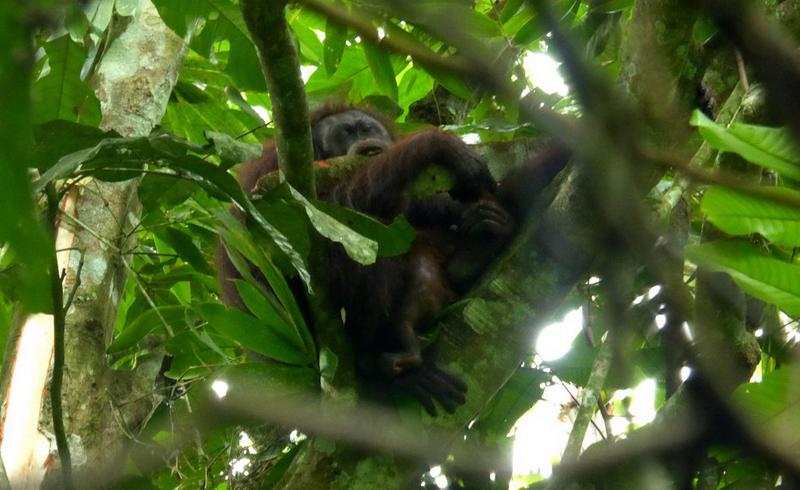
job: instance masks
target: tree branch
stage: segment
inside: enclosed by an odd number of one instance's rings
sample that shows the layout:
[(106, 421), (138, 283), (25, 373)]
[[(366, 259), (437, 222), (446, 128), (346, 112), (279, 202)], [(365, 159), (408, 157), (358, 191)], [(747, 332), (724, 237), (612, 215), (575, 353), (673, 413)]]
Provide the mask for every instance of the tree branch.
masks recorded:
[(286, 1), (282, 0), (271, 1), (243, 0), (241, 4), (242, 13), (257, 49), (270, 96), (276, 129), (275, 138), (280, 168), (289, 184), (307, 197), (314, 197), (316, 193), (313, 169), (313, 149), (306, 96), (300, 72), (300, 66), (295, 44), (284, 14)]

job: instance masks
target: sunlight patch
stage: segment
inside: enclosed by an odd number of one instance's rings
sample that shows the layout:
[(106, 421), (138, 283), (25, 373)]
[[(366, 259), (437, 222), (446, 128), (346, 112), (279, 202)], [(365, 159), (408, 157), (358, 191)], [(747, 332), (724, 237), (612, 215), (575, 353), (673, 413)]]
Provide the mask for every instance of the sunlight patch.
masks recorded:
[(219, 380), (215, 380), (212, 384), (211, 388), (219, 398), (223, 398), (226, 396), (229, 389), (229, 385), (225, 381)]
[(568, 87), (557, 69), (561, 65), (550, 56), (544, 53), (528, 52), (523, 60), (523, 67), (528, 79), (533, 86), (548, 94), (555, 93), (562, 96), (566, 96), (569, 91)]
[(469, 133), (461, 136), (462, 141), (467, 144), (470, 145), (475, 145), (480, 143), (481, 141), (480, 135), (476, 133)]
[(304, 83), (307, 83), (309, 79), (317, 69), (317, 67), (312, 65), (302, 65), (300, 68), (301, 73), (301, 77)]
[(543, 328), (540, 333), (536, 341), (535, 350), (544, 361), (553, 361), (563, 356), (569, 351), (576, 336), (581, 332), (583, 324), (583, 314), (581, 308), (577, 308), (566, 315), (562, 321), (553, 323)]

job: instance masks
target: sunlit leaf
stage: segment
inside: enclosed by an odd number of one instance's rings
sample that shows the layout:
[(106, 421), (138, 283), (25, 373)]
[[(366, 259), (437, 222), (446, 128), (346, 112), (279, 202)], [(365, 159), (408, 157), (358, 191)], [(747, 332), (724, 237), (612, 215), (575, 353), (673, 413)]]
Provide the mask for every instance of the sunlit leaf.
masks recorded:
[(800, 431), (796, 430), (800, 425), (800, 385), (798, 381), (798, 374), (797, 365), (789, 364), (766, 375), (760, 383), (750, 383), (739, 386), (732, 396), (732, 401), (752, 426), (777, 447), (791, 450), (797, 455), (796, 449), (800, 443)]
[(207, 140), (210, 141), (213, 152), (220, 156), (224, 167), (228, 167), (234, 164), (256, 159), (260, 157), (262, 153), (262, 145), (249, 143), (243, 143), (236, 140), (227, 134), (214, 131), (206, 131), (204, 134)]
[(707, 142), (715, 149), (735, 153), (752, 163), (777, 172), (785, 176), (800, 181), (800, 152), (787, 131), (781, 128), (774, 128), (737, 123), (732, 124), (728, 129), (716, 124), (699, 110), (695, 110), (692, 116), (691, 124), (699, 128), (700, 133)]
[(768, 303), (777, 305), (781, 309), (791, 315), (800, 315), (800, 266), (787, 263), (764, 255), (752, 244), (737, 240), (724, 240), (686, 247), (687, 258), (698, 265), (710, 270), (728, 273), (739, 286), (750, 294)]
[(323, 44), (323, 53), (325, 70), (329, 76), (333, 75), (336, 71), (342, 58), (346, 44), (347, 29), (339, 24), (328, 19), (326, 23), (324, 46)]
[(81, 70), (87, 57), (86, 49), (77, 44), (66, 34), (44, 45), (50, 72), (34, 83), (32, 94), (33, 106), (33, 121), (39, 123), (56, 119), (62, 119), (96, 126), (100, 120), (100, 110), (99, 103), (93, 92), (85, 82), (81, 80)]
[(387, 52), (379, 47), (373, 42), (366, 40), (362, 40), (361, 44), (370, 69), (381, 92), (385, 95), (390, 96), (393, 100), (397, 100), (398, 96), (398, 89), (391, 61)]
[(377, 257), (378, 245), (375, 241), (365, 237), (354, 231), (319, 209), (294, 189), (291, 189), (293, 197), (304, 206), (308, 217), (315, 229), (323, 236), (343, 246), (348, 256), (360, 264), (367, 265), (374, 263)]
[(408, 251), (415, 236), (415, 230), (402, 216), (397, 218), (392, 224), (386, 225), (371, 217), (353, 210), (322, 201), (315, 201), (314, 205), (322, 212), (330, 216), (360, 235), (374, 241), (378, 247), (377, 256), (394, 256), (402, 254)]
[[(800, 208), (782, 204), (763, 198), (721, 187), (714, 187), (707, 190), (704, 195), (701, 208), (711, 222), (723, 231), (732, 235), (745, 235), (755, 233), (759, 233), (774, 243), (792, 247), (800, 246)], [(800, 197), (800, 193), (786, 188), (764, 188), (764, 190), (779, 195)]]
[(219, 42), (226, 40), (229, 47), (224, 72), (230, 75), (240, 89), (265, 91), (266, 87), (257, 54), (238, 5), (228, 0), (195, 0), (187, 1), (165, 0), (157, 0), (153, 2), (159, 11), (161, 17), (167, 25), (181, 37), (196, 30), (198, 25), (202, 25), (200, 32), (191, 38), (191, 47), (202, 56), (211, 57), (220, 46)]
[(499, 17), (500, 22), (505, 23), (507, 22), (515, 16), (524, 2), (524, 0), (508, 0), (503, 7)]

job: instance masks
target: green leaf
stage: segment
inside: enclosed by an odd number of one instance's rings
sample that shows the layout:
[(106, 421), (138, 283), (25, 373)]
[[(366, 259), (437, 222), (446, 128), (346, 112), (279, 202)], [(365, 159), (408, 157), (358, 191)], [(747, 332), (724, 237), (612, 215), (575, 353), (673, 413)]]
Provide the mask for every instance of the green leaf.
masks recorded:
[(128, 323), (107, 349), (107, 353), (116, 353), (124, 351), (130, 348), (156, 328), (163, 328), (165, 322), (169, 325), (173, 332), (177, 331), (179, 324), (185, 326), (185, 321), (186, 307), (178, 305), (169, 305), (147, 310)]
[(398, 89), (399, 91), (399, 98), (397, 102), (401, 108), (405, 109), (415, 102), (422, 99), (432, 91), (434, 82), (432, 77), (422, 69), (416, 66), (412, 66), (403, 73)]
[(313, 351), (314, 343), (306, 324), (302, 313), (286, 280), (279, 270), (265, 253), (263, 248), (256, 245), (253, 241), (251, 236), (240, 222), (228, 213), (223, 211), (217, 211), (216, 216), (221, 223), (216, 229), (222, 239), (228, 255), (239, 273), (252, 284), (260, 284), (250, 273), (250, 265), (239, 259), (239, 254), (243, 255), (246, 260), (255, 265), (266, 279), (272, 291), (288, 313), (294, 326), (304, 340), (307, 350)]
[[(370, 93), (374, 92), (375, 82), (362, 49), (345, 49), (338, 68), (333, 76), (328, 76), (324, 70), (316, 70), (306, 83), (306, 89), (311, 100), (324, 100), (333, 96), (340, 97), (344, 96), (354, 100), (359, 100)], [(352, 88), (362, 84), (369, 87), (369, 92), (361, 95), (358, 90)]]
[(342, 58), (346, 44), (347, 36), (347, 28), (328, 19), (326, 22), (325, 37), (323, 48), (323, 54), (325, 70), (329, 76), (332, 76), (337, 70)]
[(773, 128), (736, 123), (726, 129), (716, 124), (699, 110), (694, 110), (690, 123), (699, 128), (700, 133), (710, 146), (718, 150), (736, 153), (748, 161), (767, 169), (773, 170), (785, 176), (800, 181), (800, 152), (786, 130), (781, 128)]
[(791, 316), (800, 315), (800, 266), (787, 263), (761, 254), (758, 248), (747, 242), (736, 240), (718, 241), (687, 247), (686, 252), (687, 258), (699, 266), (715, 271), (728, 273), (740, 287), (750, 294), (768, 303), (776, 305)]
[(126, 17), (135, 15), (135, 13), (140, 3), (140, 0), (115, 0), (115, 4), (114, 4), (116, 13), (121, 16)]
[(517, 13), (525, 0), (508, 0), (505, 4), (499, 16), (500, 22), (504, 24), (514, 17)]
[(798, 366), (790, 364), (765, 375), (761, 383), (750, 383), (739, 386), (731, 397), (733, 402), (749, 420), (753, 427), (757, 427), (760, 433), (779, 448), (796, 450), (800, 441), (800, 397), (796, 376)]
[(400, 255), (408, 251), (415, 236), (415, 230), (401, 215), (391, 225), (387, 225), (369, 216), (354, 210), (323, 201), (314, 201), (314, 205), (322, 212), (330, 216), (360, 235), (376, 242), (379, 256), (395, 256)]
[[(238, 5), (228, 0), (155, 0), (155, 4), (163, 21), (182, 38), (195, 31), (198, 25), (202, 25), (202, 30), (191, 38), (190, 48), (201, 55), (210, 58), (222, 58), (220, 51), (228, 56), (224, 71), (232, 78), (240, 89), (247, 90), (265, 91), (266, 87), (257, 54)], [(222, 51), (225, 46), (229, 47), (227, 52)], [(221, 43), (225, 39), (228, 43)]]
[(602, 0), (597, 2), (592, 2), (590, 9), (592, 12), (607, 13), (611, 13), (621, 11), (632, 7), (634, 0)]
[(320, 350), (319, 357), (320, 376), (321, 380), (331, 385), (334, 383), (336, 373), (338, 369), (339, 361), (338, 357), (331, 349), (325, 346)]
[(185, 381), (207, 376), (212, 370), (211, 366), (215, 366), (230, 362), (231, 357), (214, 344), (207, 333), (194, 330), (180, 332), (166, 341), (165, 348), (171, 359), (168, 370), (164, 372), (164, 376), (170, 379)]
[(239, 280), (235, 280), (235, 285), (240, 296), (250, 312), (267, 325), (274, 329), (277, 333), (292, 341), (299, 349), (305, 349), (304, 341), (298, 330), (287, 319), (287, 313), (275, 305), (273, 296), (266, 296), (257, 288), (247, 281)]
[(323, 44), (314, 32), (300, 21), (296, 19), (295, 21), (291, 22), (291, 28), (298, 42), (299, 48), (299, 53), (303, 59), (303, 61), (307, 61), (316, 66), (323, 64)]
[(140, 201), (146, 210), (155, 209), (161, 206), (168, 207), (175, 206), (183, 202), (195, 193), (199, 191), (196, 185), (175, 175), (170, 175), (146, 174), (137, 189)]
[(53, 120), (34, 127), (34, 136), (36, 143), (34, 150), (34, 157), (30, 166), (43, 172), (52, 166), (64, 155), (97, 145), (101, 140), (120, 136), (112, 131), (106, 132), (96, 127), (63, 120)]
[(237, 163), (256, 159), (260, 157), (262, 153), (262, 144), (243, 143), (226, 134), (214, 131), (207, 131), (203, 134), (211, 143), (211, 148), (221, 159), (224, 168), (227, 168)]
[(34, 83), (32, 94), (33, 106), (33, 119), (35, 123), (42, 123), (49, 120), (60, 119), (96, 126), (100, 121), (100, 109), (99, 102), (92, 91), (81, 79), (81, 71), (88, 54), (84, 48), (72, 41), (69, 35), (64, 35), (43, 45), (48, 57), (49, 72)]
[(115, 0), (90, 0), (84, 4), (83, 10), (92, 27), (93, 35), (99, 37), (101, 33), (105, 32), (109, 25), (113, 16)]
[(305, 365), (313, 362), (313, 358), (297, 346), (295, 342), (281, 334), (257, 318), (239, 310), (227, 308), (221, 304), (207, 303), (196, 307), (199, 314), (216, 331), (221, 335), (237, 342), (246, 348), (275, 360), (296, 365)]
[(543, 393), (542, 385), (550, 381), (552, 374), (541, 370), (528, 367), (519, 368), (492, 400), (489, 405), (476, 420), (470, 430), (478, 431), (486, 437), (493, 439), (504, 439), (521, 416), (540, 400)]
[(693, 27), (692, 38), (695, 44), (702, 46), (712, 39), (718, 33), (718, 27), (711, 19), (705, 16), (700, 16), (696, 21)]
[[(193, 55), (187, 61), (181, 71), (180, 78), (173, 91), (173, 97), (161, 122), (162, 127), (194, 142), (206, 142), (205, 133), (211, 127), (215, 131), (235, 136), (239, 140), (249, 143), (259, 143), (267, 131), (262, 127), (264, 123), (250, 104), (244, 100), (239, 89), (233, 86), (231, 78), (221, 71), (221, 67)], [(257, 96), (247, 95), (255, 105), (264, 104)]]
[(186, 262), (199, 272), (210, 275), (214, 274), (206, 259), (198, 248), (193, 242), (192, 237), (186, 233), (173, 227), (158, 229), (155, 234), (166, 243)]
[(374, 263), (377, 257), (378, 243), (356, 232), (326, 213), (319, 209), (293, 188), (290, 188), (293, 197), (304, 206), (307, 215), (314, 228), (323, 236), (334, 242), (341, 244), (350, 258), (362, 265), (369, 265)]
[(526, 23), (514, 34), (513, 41), (517, 44), (526, 45), (541, 37), (545, 32), (540, 19), (534, 15), (530, 20)]
[(398, 89), (395, 75), (389, 55), (386, 51), (382, 49), (372, 42), (367, 40), (362, 40), (361, 44), (369, 67), (377, 83), (380, 92), (396, 101), (398, 98)]
[(310, 277), (303, 259), (293, 247), (289, 240), (262, 215), (242, 190), (235, 178), (223, 169), (189, 153), (203, 151), (202, 147), (165, 132), (158, 132), (146, 137), (132, 138), (108, 138), (91, 147), (64, 156), (34, 183), (34, 189), (41, 190), (48, 182), (71, 175), (78, 171), (90, 173), (99, 178), (118, 179), (136, 177), (146, 163), (167, 167), (180, 177), (194, 182), (214, 196), (231, 201), (247, 213), (248, 217), (272, 238), (274, 242), (287, 257), (303, 282), (310, 291)]
[(458, 27), (472, 36), (486, 39), (500, 37), (504, 34), (495, 20), (469, 6), (455, 2), (420, 2), (417, 8), (404, 8), (403, 14), (416, 25), (426, 25), (445, 20), (451, 20), (458, 23)]
[[(733, 235), (746, 235), (754, 233), (758, 233), (776, 244), (792, 247), (800, 246), (800, 209), (763, 198), (721, 187), (712, 187), (704, 193), (701, 209), (712, 223), (724, 232)], [(768, 188), (764, 187), (763, 190), (777, 196), (783, 195), (800, 197), (800, 193), (786, 188)]]
[(447, 71), (432, 67), (426, 65), (425, 69), (436, 81), (449, 91), (455, 95), (466, 100), (473, 100), (473, 92), (469, 85), (465, 82), (463, 78), (457, 75)]

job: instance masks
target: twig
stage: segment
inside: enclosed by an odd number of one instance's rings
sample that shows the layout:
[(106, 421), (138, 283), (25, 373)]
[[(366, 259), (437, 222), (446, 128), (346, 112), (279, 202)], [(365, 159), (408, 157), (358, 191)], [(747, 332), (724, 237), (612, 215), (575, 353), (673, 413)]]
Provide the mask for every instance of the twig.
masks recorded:
[(68, 312), (72, 304), (81, 283), (81, 272), (84, 264), (84, 260), (85, 256), (83, 252), (79, 250), (79, 261), (75, 273), (75, 283), (72, 288), (70, 292), (67, 300), (64, 306), (64, 313)]
[(387, 32), (385, 36), (381, 36), (375, 26), (365, 16), (353, 14), (339, 6), (319, 0), (300, 0), (300, 2), (309, 8), (316, 11), (335, 23), (353, 29), (362, 37), (376, 43), (379, 47), (398, 54), (409, 55), (414, 62), (425, 67), (435, 68), (459, 75), (472, 77), (475, 72), (474, 67), (463, 61), (444, 57), (437, 54), (421, 43), (408, 36), (399, 37), (398, 33)]
[(736, 61), (740, 83), (745, 93), (749, 91), (749, 83), (744, 62), (742, 55), (740, 50), (736, 49), (735, 52)]
[[(72, 475), (72, 468), (71, 457), (63, 419), (62, 393), (65, 357), (65, 313), (63, 293), (63, 286), (60, 276), (55, 245), (52, 252), (50, 269), (54, 335), (54, 345), (52, 379), (50, 387), (53, 426), (61, 467), (64, 489), (71, 490), (75, 488)], [(60, 201), (54, 185), (50, 183), (46, 188), (49, 222), (54, 230), (58, 214)]]
[(772, 192), (776, 187), (758, 186), (728, 173), (711, 173), (692, 166), (670, 155), (655, 152), (649, 149), (640, 149), (642, 155), (652, 164), (673, 168), (693, 180), (702, 183), (720, 185), (767, 200), (786, 205), (800, 208), (800, 196)]
[(593, 420), (594, 408), (598, 400), (598, 395), (606, 379), (611, 363), (612, 340), (608, 339), (601, 345), (593, 364), (591, 373), (584, 388), (583, 395), (579, 405), (573, 428), (569, 436), (562, 460), (565, 463), (576, 461), (580, 452), (589, 424), (594, 424)]

